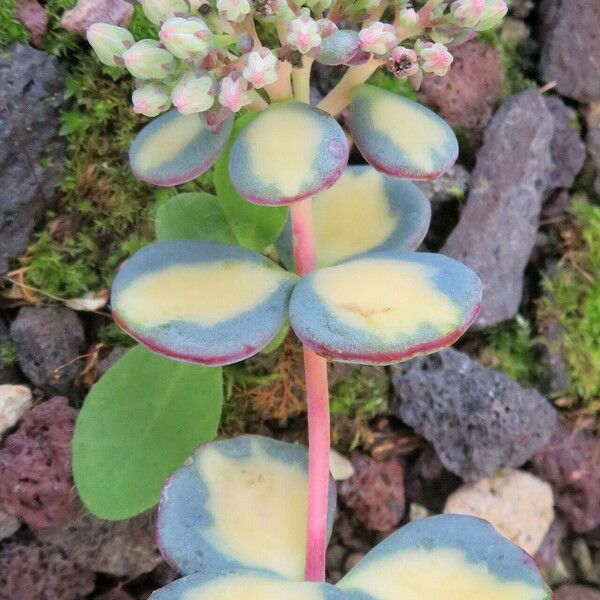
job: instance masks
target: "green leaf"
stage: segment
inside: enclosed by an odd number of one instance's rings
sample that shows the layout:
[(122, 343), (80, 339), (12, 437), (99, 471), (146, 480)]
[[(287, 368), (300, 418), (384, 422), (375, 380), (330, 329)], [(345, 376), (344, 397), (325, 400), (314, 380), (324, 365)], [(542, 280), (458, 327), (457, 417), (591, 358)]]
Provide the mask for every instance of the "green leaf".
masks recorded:
[(128, 351), (92, 388), (86, 399), (77, 421), (73, 443), (73, 469), (75, 481), (80, 497), (91, 512), (101, 518), (115, 520), (129, 518), (155, 505), (165, 481), (185, 460), (199, 444), (212, 440), (216, 435), (222, 404), (222, 370), (172, 361), (138, 346)]
[(155, 230), (157, 240), (196, 239), (227, 243), (233, 243), (237, 242), (219, 199), (211, 194), (201, 193), (184, 193), (173, 196), (159, 206), (156, 213)]
[(246, 113), (236, 120), (232, 133), (223, 153), (217, 161), (214, 168), (216, 190), (223, 210), (227, 218), (232, 231), (239, 244), (257, 251), (263, 251), (267, 246), (275, 241), (283, 229), (288, 213), (287, 207), (268, 207), (255, 205), (249, 202), (236, 192), (230, 180), (228, 167), (229, 157), (233, 143), (244, 127), (248, 125), (260, 113)]

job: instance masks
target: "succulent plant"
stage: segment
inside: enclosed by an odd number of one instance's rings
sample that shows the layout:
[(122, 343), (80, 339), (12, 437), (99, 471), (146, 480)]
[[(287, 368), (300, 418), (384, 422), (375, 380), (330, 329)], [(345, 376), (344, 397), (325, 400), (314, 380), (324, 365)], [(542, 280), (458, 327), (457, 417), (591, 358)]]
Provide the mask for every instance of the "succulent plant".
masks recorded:
[[(455, 599), (486, 595), (502, 600), (543, 600), (549, 593), (528, 557), (482, 522), (467, 517), (440, 516), (407, 525), (373, 550), (336, 587), (324, 584), (324, 557), (335, 501), (329, 474), (329, 416), (326, 359), (386, 365), (453, 344), (476, 318), (481, 302), (481, 282), (470, 269), (445, 256), (415, 251), (425, 236), (432, 215), (428, 201), (412, 181), (438, 178), (457, 160), (458, 144), (452, 129), (428, 108), (366, 83), (379, 66), (418, 87), (425, 72), (442, 77), (452, 65), (451, 45), (499, 22), (507, 9), (503, 0), (428, 0), (424, 2), (353, 0), (223, 0), (203, 2), (141, 0), (146, 16), (160, 27), (159, 40), (133, 41), (124, 29), (93, 25), (87, 35), (102, 62), (126, 67), (137, 80), (133, 109), (152, 117), (174, 105), (143, 128), (130, 149), (130, 163), (137, 177), (161, 187), (190, 182), (215, 164), (217, 197), (177, 195), (159, 209), (158, 240), (134, 254), (117, 273), (111, 294), (115, 321), (144, 346), (169, 358), (214, 367), (242, 360), (277, 342), (289, 324), (304, 346), (310, 449), (251, 436), (204, 445), (166, 483), (159, 509), (158, 535), (163, 554), (186, 576), (152, 595), (158, 600), (262, 597), (396, 600), (401, 597)], [(289, 217), (275, 245), (278, 257), (241, 231), (244, 220), (289, 206)], [(309, 103), (312, 62), (348, 67), (342, 79), (316, 107)], [(279, 44), (268, 48), (257, 35), (256, 22), (276, 28)], [(348, 166), (351, 139), (368, 164)]]

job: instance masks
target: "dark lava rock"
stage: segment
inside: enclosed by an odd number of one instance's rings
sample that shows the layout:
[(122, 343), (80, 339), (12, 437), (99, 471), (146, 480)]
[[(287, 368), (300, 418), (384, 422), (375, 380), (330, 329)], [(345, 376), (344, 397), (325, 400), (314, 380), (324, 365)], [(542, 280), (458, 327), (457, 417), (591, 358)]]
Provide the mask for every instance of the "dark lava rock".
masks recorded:
[(553, 570), (556, 566), (560, 557), (560, 547), (562, 542), (568, 534), (568, 527), (564, 520), (559, 517), (554, 520), (535, 555), (533, 557), (537, 566), (542, 569)]
[(7, 271), (9, 261), (25, 252), (32, 231), (52, 201), (55, 189), (63, 174), (62, 159), (64, 142), (59, 136), (59, 111), (65, 104), (63, 84), (64, 74), (57, 58), (23, 44), (15, 44), (4, 54), (0, 55), (0, 275)]
[(71, 470), (71, 447), (76, 411), (69, 406), (65, 398), (55, 397), (34, 407), (25, 414), (17, 431), (9, 436), (0, 452), (0, 503), (7, 512), (19, 518), (31, 526), (41, 528), (57, 525), (65, 522), (72, 515), (74, 503), (74, 494)]
[(393, 408), (398, 417), (432, 443), (441, 461), (447, 469), (469, 482), (492, 476), (500, 468), (521, 466), (548, 440), (554, 429), (556, 414), (553, 408), (536, 390), (523, 388), (511, 378), (500, 372), (485, 368), (464, 354), (453, 349), (447, 349), (437, 354), (417, 358), (392, 367), (392, 382), (397, 396)]
[(579, 533), (583, 533), (591, 531), (600, 524), (600, 440), (590, 431), (573, 431), (563, 422), (558, 422), (548, 443), (537, 451), (533, 459), (534, 468), (536, 473), (552, 485), (554, 492), (556, 505), (562, 512), (573, 530)]
[(554, 591), (553, 596), (554, 600), (600, 600), (600, 590), (591, 587), (580, 585), (566, 584)]
[(84, 569), (130, 579), (149, 572), (163, 562), (156, 545), (154, 532), (155, 522), (153, 510), (131, 519), (115, 522), (100, 520), (89, 513), (84, 507), (80, 507), (78, 516), (64, 526), (43, 529), (36, 532), (38, 541), (50, 543), (62, 549), (65, 554)]
[(586, 148), (580, 136), (576, 112), (565, 104), (558, 96), (545, 96), (544, 100), (554, 119), (554, 133), (551, 144), (551, 151), (553, 166), (549, 179), (548, 186), (549, 190), (560, 188), (567, 189), (571, 188), (577, 176), (583, 167), (586, 156)]
[(403, 467), (395, 456), (383, 461), (378, 461), (366, 455), (356, 452), (351, 457), (356, 473), (349, 479), (342, 482), (339, 486), (338, 492), (341, 498), (346, 505), (354, 510), (357, 518), (364, 526), (371, 530), (389, 532), (399, 524), (405, 512), (404, 481)]
[(78, 361), (70, 362), (85, 352), (85, 337), (83, 327), (79, 318), (75, 312), (64, 307), (25, 307), (20, 310), (18, 315), (11, 325), (10, 336), (16, 347), (20, 367), (24, 374), (29, 378), (33, 385), (51, 393), (56, 392), (63, 393), (67, 392), (80, 372), (82, 365)]
[(543, 42), (540, 61), (540, 67), (543, 78), (547, 81), (556, 81), (558, 92), (562, 95), (586, 103), (600, 98), (600, 36), (597, 31), (600, 21), (600, 3), (596, 0), (542, 0), (539, 7), (541, 38)]
[(486, 132), (484, 143), (478, 153), (476, 166), (471, 178), (471, 190), (458, 224), (449, 237), (441, 252), (464, 263), (475, 271), (483, 281), (483, 305), (477, 324), (483, 328), (515, 317), (520, 303), (523, 286), (523, 273), (534, 246), (543, 194), (547, 187), (552, 166), (550, 146), (554, 128), (554, 120), (542, 96), (535, 91), (527, 91), (509, 98), (494, 116)]
[(95, 589), (95, 577), (93, 573), (83, 570), (72, 561), (59, 549), (53, 546), (29, 541), (13, 540), (0, 545), (0, 600), (79, 600), (86, 597)]
[(490, 120), (497, 102), (504, 77), (499, 57), (497, 51), (485, 42), (471, 41), (452, 48), (454, 59), (451, 68), (445, 77), (425, 76), (420, 91), (420, 101), (433, 108), (453, 127), (459, 127), (479, 138)]

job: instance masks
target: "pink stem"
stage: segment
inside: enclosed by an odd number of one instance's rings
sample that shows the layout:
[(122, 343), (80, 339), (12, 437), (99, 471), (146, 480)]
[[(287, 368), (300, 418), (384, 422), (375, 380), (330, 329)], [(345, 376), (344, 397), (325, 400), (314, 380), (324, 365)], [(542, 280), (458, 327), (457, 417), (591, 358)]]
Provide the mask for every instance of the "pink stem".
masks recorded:
[[(326, 552), (329, 479), (330, 425), (327, 361), (304, 346), (303, 350), (307, 397), (309, 445), (309, 479), (306, 544), (305, 580), (315, 582), (325, 581), (325, 558)], [(316, 267), (316, 256), (312, 216), (312, 200), (308, 199), (291, 205), (291, 212), (294, 259), (297, 271), (301, 276), (310, 273)]]

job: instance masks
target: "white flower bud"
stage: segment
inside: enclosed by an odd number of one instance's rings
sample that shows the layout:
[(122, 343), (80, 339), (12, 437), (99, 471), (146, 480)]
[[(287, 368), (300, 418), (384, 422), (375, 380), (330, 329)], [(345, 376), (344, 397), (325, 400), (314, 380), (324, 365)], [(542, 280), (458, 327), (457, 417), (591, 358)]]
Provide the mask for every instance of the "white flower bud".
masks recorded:
[(508, 6), (504, 0), (486, 0), (484, 9), (479, 23), (476, 27), (477, 31), (484, 31), (492, 28), (499, 24), (508, 11)]
[(245, 16), (251, 12), (251, 6), (248, 0), (217, 0), (216, 6), (221, 16), (229, 21), (236, 22), (241, 22), (245, 17)]
[(478, 24), (482, 16), (485, 5), (485, 0), (457, 0), (451, 4), (451, 12), (457, 23), (463, 27), (472, 28)]
[(123, 59), (128, 70), (135, 77), (141, 79), (162, 79), (174, 71), (175, 65), (175, 58), (165, 49), (160, 46), (158, 41), (148, 39), (137, 42), (123, 54)]
[(127, 29), (104, 23), (96, 23), (87, 28), (86, 35), (88, 41), (101, 62), (106, 65), (111, 66), (123, 66), (122, 56), (126, 50), (132, 46), (135, 42), (133, 36)]
[(449, 70), (450, 66), (454, 59), (444, 44), (438, 43), (429, 43), (431, 42), (425, 44), (420, 53), (420, 57), (422, 61), (421, 66), (424, 72), (428, 73), (432, 73), (438, 76), (445, 76)]
[(144, 13), (149, 20), (156, 25), (160, 25), (168, 19), (174, 16), (187, 16), (189, 13), (189, 8), (185, 0), (139, 0), (142, 6)]
[(141, 86), (134, 91), (132, 96), (133, 108), (134, 112), (150, 117), (155, 117), (169, 108), (171, 104), (169, 92), (167, 87), (161, 84), (152, 82), (144, 82)]
[(419, 18), (417, 12), (412, 8), (405, 8), (400, 11), (398, 17), (399, 24), (404, 27), (409, 28), (415, 27), (419, 22)]
[(179, 58), (184, 59), (195, 55), (199, 56), (207, 54), (210, 49), (210, 45), (213, 35), (207, 25), (200, 18), (192, 18), (186, 19), (178, 17), (173, 17), (164, 22), (160, 30), (159, 35), (161, 41), (168, 50), (175, 56)]
[(190, 72), (183, 76), (171, 92), (171, 100), (174, 106), (183, 114), (190, 114), (207, 111), (214, 103), (214, 83), (212, 79), (209, 75), (199, 75)]
[(248, 90), (248, 86), (247, 82), (236, 74), (225, 77), (221, 81), (221, 87), (218, 99), (220, 103), (223, 107), (227, 108), (233, 112), (238, 112), (244, 106), (248, 104), (252, 101), (252, 95)]

